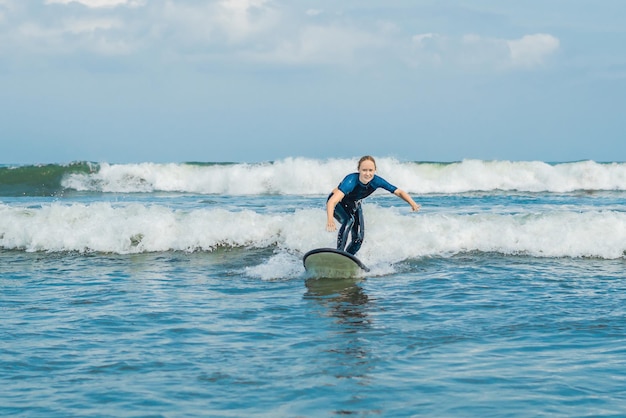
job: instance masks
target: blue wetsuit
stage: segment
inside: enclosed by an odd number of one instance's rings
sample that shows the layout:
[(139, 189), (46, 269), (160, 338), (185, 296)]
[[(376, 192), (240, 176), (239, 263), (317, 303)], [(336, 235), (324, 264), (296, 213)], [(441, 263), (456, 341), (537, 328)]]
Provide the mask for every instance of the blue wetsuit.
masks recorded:
[[(360, 201), (370, 195), (378, 188), (382, 188), (392, 193), (396, 192), (397, 187), (389, 183), (381, 177), (375, 175), (368, 184), (364, 184), (359, 181), (359, 173), (353, 173), (346, 176), (339, 185), (338, 188), (345, 195), (341, 201), (337, 204), (334, 210), (334, 218), (341, 222), (341, 227), (338, 233), (337, 242), (337, 249), (346, 251), (351, 254), (356, 254), (359, 250), (362, 244), (364, 237), (364, 221)], [(348, 235), (351, 231), (351, 244), (346, 248)]]

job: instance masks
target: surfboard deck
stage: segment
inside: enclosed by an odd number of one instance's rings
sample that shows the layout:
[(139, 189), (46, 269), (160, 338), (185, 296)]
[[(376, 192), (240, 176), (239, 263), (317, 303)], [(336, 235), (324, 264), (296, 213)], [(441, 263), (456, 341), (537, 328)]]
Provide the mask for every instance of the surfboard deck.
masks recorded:
[(310, 276), (324, 278), (345, 278), (356, 277), (369, 270), (358, 258), (353, 255), (343, 251), (331, 248), (318, 248), (310, 251), (305, 254), (303, 258), (303, 262), (305, 269)]

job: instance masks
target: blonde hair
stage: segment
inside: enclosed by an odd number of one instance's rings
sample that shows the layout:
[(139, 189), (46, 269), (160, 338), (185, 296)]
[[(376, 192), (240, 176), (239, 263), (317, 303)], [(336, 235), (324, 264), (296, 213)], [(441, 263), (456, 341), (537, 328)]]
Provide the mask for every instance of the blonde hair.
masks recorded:
[(370, 161), (374, 163), (375, 169), (376, 167), (376, 162), (374, 158), (374, 157), (367, 155), (362, 157), (361, 157), (358, 163), (357, 169), (359, 169), (361, 164), (365, 161)]

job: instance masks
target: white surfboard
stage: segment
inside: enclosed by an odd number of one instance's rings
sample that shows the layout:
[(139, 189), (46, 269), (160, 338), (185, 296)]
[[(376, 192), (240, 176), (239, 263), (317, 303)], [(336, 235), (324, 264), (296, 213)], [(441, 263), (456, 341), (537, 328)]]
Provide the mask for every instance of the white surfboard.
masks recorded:
[(351, 254), (340, 250), (329, 248), (319, 248), (310, 251), (305, 254), (303, 258), (304, 267), (308, 274), (313, 277), (326, 278), (347, 278), (360, 276), (364, 272), (370, 271), (358, 258)]

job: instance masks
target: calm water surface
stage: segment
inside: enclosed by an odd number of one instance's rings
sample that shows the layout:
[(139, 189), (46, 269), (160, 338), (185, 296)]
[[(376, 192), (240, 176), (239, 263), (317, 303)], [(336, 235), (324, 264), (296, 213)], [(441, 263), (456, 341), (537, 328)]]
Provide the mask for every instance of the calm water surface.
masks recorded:
[(239, 266), (272, 256), (269, 250), (222, 250), (211, 253), (170, 253), (123, 255), (46, 254), (2, 251), (2, 318), (0, 350), (2, 388), (0, 414), (7, 416), (434, 416), (622, 416), (626, 410), (626, 337), (626, 287), (623, 260), (537, 259), (480, 254), (406, 262), (392, 275), (355, 280), (335, 281), (306, 279), (262, 280), (246, 277)]

